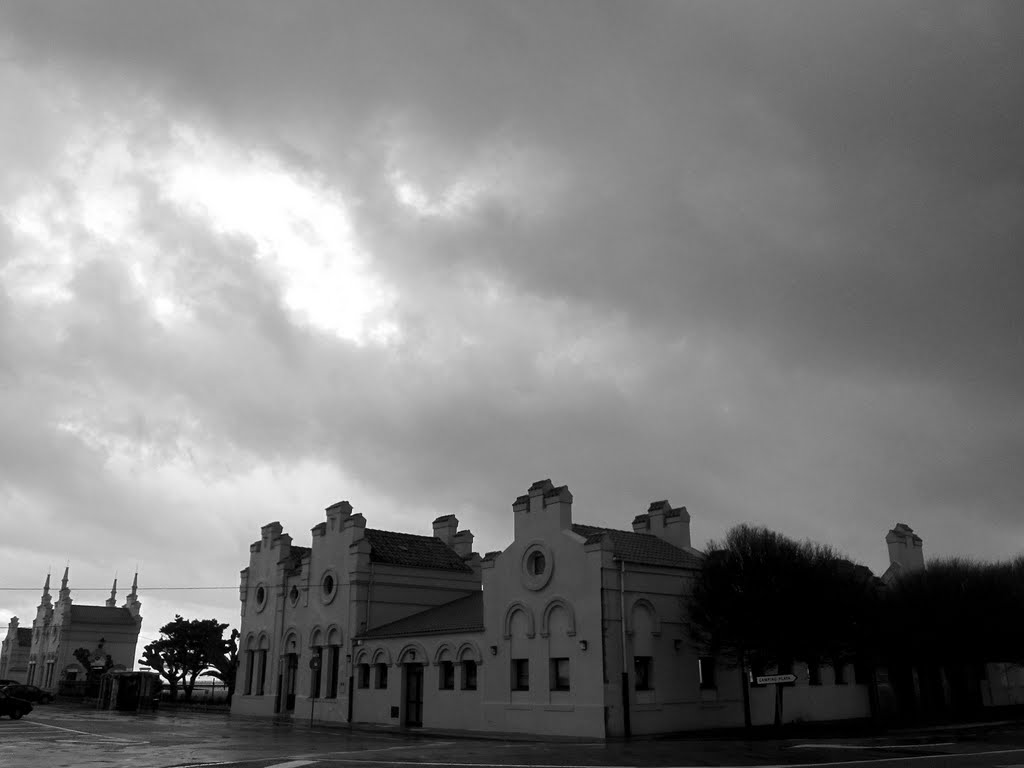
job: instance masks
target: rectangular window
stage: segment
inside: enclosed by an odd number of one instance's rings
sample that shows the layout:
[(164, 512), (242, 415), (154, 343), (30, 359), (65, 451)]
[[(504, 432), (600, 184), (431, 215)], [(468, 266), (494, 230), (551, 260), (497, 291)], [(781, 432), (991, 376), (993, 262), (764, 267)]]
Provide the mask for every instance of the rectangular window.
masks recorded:
[(821, 679), (821, 670), (819, 662), (808, 662), (807, 666), (808, 674), (808, 681), (809, 685), (819, 686), (822, 684)]
[(370, 669), (369, 664), (359, 664), (357, 668), (357, 686), (361, 689), (368, 689), (370, 685)]
[(844, 661), (840, 660), (834, 662), (834, 683), (837, 685), (843, 685), (847, 684), (846, 671), (846, 665)]
[(698, 660), (698, 671), (700, 688), (705, 690), (717, 688), (715, 673), (715, 662), (713, 657), (700, 657)]
[(439, 665), (439, 688), (442, 690), (453, 690), (455, 687), (455, 669), (453, 661), (442, 661)]
[(570, 664), (568, 658), (552, 658), (550, 661), (550, 690), (561, 691), (566, 691), (570, 690)]
[(34, 680), (36, 667), (36, 662), (30, 662), (28, 668), (27, 684), (31, 685), (34, 684)]
[(388, 669), (386, 664), (382, 663), (375, 664), (376, 667), (376, 689), (386, 689), (388, 685)]
[(526, 659), (513, 659), (511, 663), (512, 690), (523, 691), (529, 690), (529, 661)]
[(634, 659), (635, 689), (639, 691), (650, 690), (653, 688), (652, 681), (652, 657), (646, 656), (636, 656)]
[(317, 659), (316, 668), (311, 668), (311, 697), (315, 699), (320, 697), (321, 693), (321, 684), (323, 657), (323, 650), (320, 646), (313, 649), (313, 658)]
[(46, 674), (45, 676), (46, 680), (45, 687), (49, 688), (53, 686), (54, 667), (55, 661), (48, 661), (46, 665)]
[(328, 677), (326, 698), (337, 698), (340, 663), (340, 645), (329, 646), (328, 661)]
[(251, 695), (253, 688), (253, 678), (255, 654), (254, 650), (247, 650), (245, 653), (245, 684), (244, 695)]
[(477, 666), (475, 661), (470, 660), (462, 661), (462, 690), (477, 690)]

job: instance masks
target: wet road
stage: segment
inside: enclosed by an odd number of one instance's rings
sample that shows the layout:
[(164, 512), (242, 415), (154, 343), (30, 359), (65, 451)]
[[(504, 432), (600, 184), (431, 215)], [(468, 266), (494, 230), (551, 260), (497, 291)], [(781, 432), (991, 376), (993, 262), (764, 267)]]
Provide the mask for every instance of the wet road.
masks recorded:
[(60, 706), (40, 707), (21, 721), (0, 720), (0, 766), (8, 768), (163, 768), (223, 766), (227, 768), (416, 768), (658, 768), (690, 766), (876, 766), (880, 768), (1024, 768), (1024, 726), (1017, 724), (959, 730), (893, 734), (885, 737), (817, 740), (657, 739), (622, 742), (582, 742), (485, 739), (421, 731), (410, 733), (389, 729), (360, 729), (233, 717), (218, 713), (160, 713), (153, 715), (126, 715)]

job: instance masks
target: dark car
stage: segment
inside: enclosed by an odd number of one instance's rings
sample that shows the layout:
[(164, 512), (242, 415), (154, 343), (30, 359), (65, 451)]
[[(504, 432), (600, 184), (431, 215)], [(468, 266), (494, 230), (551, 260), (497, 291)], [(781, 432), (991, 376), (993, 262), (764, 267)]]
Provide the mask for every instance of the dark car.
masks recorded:
[(22, 699), (16, 698), (6, 693), (6, 690), (0, 690), (0, 717), (5, 715), (10, 717), (12, 720), (21, 718), (22, 716), (31, 712), (33, 708), (31, 703)]
[(52, 703), (55, 699), (54, 695), (33, 685), (21, 684), (11, 684), (0, 689), (12, 697), (30, 702), (45, 704)]

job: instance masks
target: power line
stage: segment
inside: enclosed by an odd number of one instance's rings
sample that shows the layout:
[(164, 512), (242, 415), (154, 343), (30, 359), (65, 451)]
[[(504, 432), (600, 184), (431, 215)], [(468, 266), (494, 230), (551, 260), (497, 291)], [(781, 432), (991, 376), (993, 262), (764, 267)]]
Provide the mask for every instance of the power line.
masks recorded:
[[(138, 586), (138, 592), (143, 593), (159, 591), (239, 590), (241, 584), (237, 584), (229, 586), (147, 586)], [(308, 585), (302, 584), (262, 584), (268, 589), (278, 589), (293, 586), (301, 590), (313, 590), (320, 588), (319, 584)], [(70, 592), (101, 592), (108, 593), (112, 590), (109, 586), (93, 588), (81, 587), (69, 587)], [(12, 587), (0, 586), (0, 591), (37, 592), (42, 592), (41, 587)], [(126, 591), (118, 588), (118, 593)], [(253, 586), (252, 581), (249, 588)], [(51, 588), (51, 592), (56, 591)]]
[[(235, 590), (239, 589), (239, 585), (231, 586), (147, 586), (138, 588), (138, 592), (165, 591), (214, 590)], [(37, 587), (0, 587), (0, 591), (12, 591), (41, 592), (41, 588)], [(77, 587), (71, 588), (71, 592), (110, 592), (110, 587), (92, 588)]]

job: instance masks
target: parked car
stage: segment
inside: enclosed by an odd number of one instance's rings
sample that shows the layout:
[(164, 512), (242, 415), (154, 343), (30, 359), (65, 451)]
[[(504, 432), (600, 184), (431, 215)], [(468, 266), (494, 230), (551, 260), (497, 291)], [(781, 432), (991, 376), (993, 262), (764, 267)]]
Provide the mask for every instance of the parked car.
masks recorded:
[(54, 695), (33, 685), (21, 684), (11, 684), (0, 689), (12, 697), (26, 701), (43, 704), (52, 703), (55, 699)]
[(8, 715), (12, 720), (18, 719), (32, 711), (33, 707), (30, 702), (11, 696), (4, 690), (0, 690), (0, 716)]
[(0, 679), (0, 688), (6, 687), (7, 685), (20, 684), (19, 681), (10, 679)]

